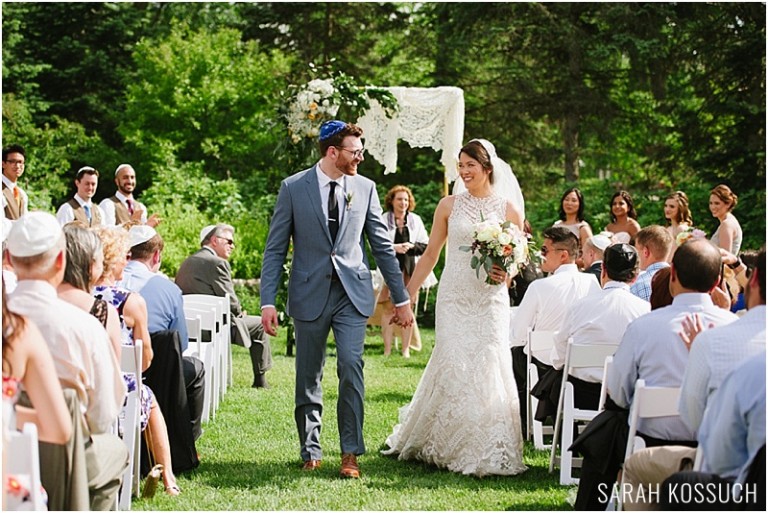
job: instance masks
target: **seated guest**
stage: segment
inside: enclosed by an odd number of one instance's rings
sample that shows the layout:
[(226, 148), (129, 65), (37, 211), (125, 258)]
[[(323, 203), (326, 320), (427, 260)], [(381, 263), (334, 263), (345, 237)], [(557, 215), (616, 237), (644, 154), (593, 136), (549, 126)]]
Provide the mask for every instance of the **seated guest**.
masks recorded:
[[(536, 280), (529, 285), (526, 294), (517, 310), (512, 326), (511, 340), (514, 372), (520, 398), (520, 404), (525, 404), (526, 394), (527, 356), (524, 351), (526, 345), (528, 329), (556, 331), (560, 330), (568, 308), (577, 300), (590, 294), (600, 291), (600, 286), (592, 276), (579, 272), (575, 262), (579, 254), (579, 239), (568, 229), (561, 226), (549, 227), (543, 234), (544, 241), (541, 248), (542, 258), (541, 270), (551, 274), (546, 278)], [(532, 360), (539, 369), (539, 375), (543, 376), (551, 367), (550, 348), (532, 355)], [(521, 416), (525, 416), (525, 408), (521, 408)], [(526, 425), (526, 419), (522, 418), (522, 425)]]
[(598, 281), (601, 282), (601, 278), (604, 254), (604, 252), (611, 244), (611, 240), (603, 234), (600, 234), (589, 237), (584, 245), (583, 252), (583, 260), (585, 268), (584, 272), (594, 274)]
[(19, 279), (17, 288), (9, 299), (9, 309), (30, 318), (39, 328), (53, 357), (56, 373), (63, 387), (74, 388), (85, 410), (85, 425), (89, 435), (85, 450), (92, 510), (108, 510), (114, 505), (124, 471), (128, 463), (128, 452), (123, 442), (109, 431), (121, 410), (126, 390), (108, 336), (102, 325), (90, 315), (57, 297), (56, 289), (62, 281), (66, 265), (65, 239), (56, 217), (42, 212), (30, 212), (15, 222), (7, 240), (10, 257)]
[(118, 313), (114, 307), (99, 299), (95, 299), (89, 292), (95, 284), (94, 277), (98, 277), (102, 272), (103, 266), (103, 252), (101, 242), (94, 232), (75, 223), (69, 223), (62, 228), (65, 235), (67, 251), (67, 262), (62, 282), (57, 288), (58, 297), (94, 316), (102, 323), (110, 337), (113, 352), (119, 361), (121, 353), (121, 337)]
[(673, 298), (670, 292), (669, 286), (670, 278), (670, 267), (663, 267), (654, 274), (651, 281), (651, 291), (650, 302), (651, 310), (655, 310), (672, 304)]
[(667, 259), (673, 245), (673, 240), (666, 228), (656, 225), (652, 225), (642, 229), (636, 234), (634, 244), (639, 254), (641, 272), (635, 282), (630, 288), (631, 293), (649, 302), (651, 293), (651, 281), (655, 273), (660, 269), (669, 266)]
[(201, 248), (182, 263), (176, 275), (175, 282), (184, 294), (201, 294), (222, 297), (229, 293), (230, 301), (230, 309), (233, 320), (231, 328), (231, 337), (234, 342), (249, 349), (254, 377), (252, 387), (257, 388), (269, 388), (265, 374), (272, 366), (271, 350), (268, 336), (264, 331), (260, 316), (249, 315), (242, 308), (234, 289), (228, 260), (234, 248), (234, 227), (223, 223), (203, 228), (200, 237)]
[[(743, 362), (765, 354), (766, 335), (765, 330), (765, 250), (760, 253), (757, 268), (753, 271), (747, 286), (749, 312), (733, 323), (701, 332), (701, 322), (697, 319), (693, 319), (690, 327), (695, 329), (680, 334), (683, 341), (690, 349), (690, 355), (683, 379), (680, 398), (680, 417), (694, 431), (698, 431), (711, 399), (727, 375)], [(659, 447), (638, 452), (628, 460), (625, 467), (626, 481), (639, 491), (640, 486), (650, 489), (681, 468), (684, 461), (694, 459), (694, 451), (682, 447), (664, 448)], [(642, 494), (638, 497), (648, 496), (651, 494)]]
[(659, 495), (663, 509), (700, 509), (708, 505), (695, 497), (686, 504), (675, 503), (675, 495), (670, 492), (670, 487), (679, 486), (683, 483), (721, 483), (726, 486), (739, 484), (732, 488), (729, 501), (721, 507), (715, 505), (715, 509), (735, 509), (765, 511), (766, 482), (765, 472), (766, 416), (766, 353), (764, 351), (745, 360), (726, 377), (721, 386), (712, 396), (704, 414), (698, 437), (703, 456), (701, 472), (681, 472), (666, 480)]
[[(66, 275), (70, 276), (69, 282), (77, 284), (81, 291), (94, 289), (94, 296), (86, 293), (91, 300), (95, 299), (94, 305), (99, 304), (109, 309), (109, 318), (114, 318), (117, 325), (117, 335), (120, 346), (135, 346), (134, 333), (138, 334), (143, 347), (142, 371), (149, 367), (153, 356), (151, 342), (147, 327), (146, 305), (140, 295), (117, 287), (95, 286), (88, 281), (92, 276), (87, 270), (92, 269), (97, 270), (99, 284), (112, 279), (116, 266), (121, 272), (126, 263), (128, 234), (125, 230), (103, 227), (99, 229), (100, 233), (112, 234), (123, 242), (122, 246), (118, 248), (113, 245), (106, 247), (99, 236), (90, 230), (79, 228), (71, 229), (68, 224), (64, 229), (68, 244), (67, 249), (68, 258)], [(141, 430), (149, 429), (147, 439), (156, 462), (163, 465), (163, 479), (167, 494), (176, 496), (180, 493), (173, 471), (167, 428), (165, 420), (152, 391), (148, 386), (136, 382), (136, 376), (132, 373), (122, 373), (128, 392), (134, 392), (140, 384), (140, 419)], [(104, 324), (108, 320), (97, 312), (107, 312), (103, 308), (95, 313), (91, 310), (92, 314)], [(122, 264), (115, 265), (115, 258), (121, 260)], [(112, 241), (107, 234), (107, 241)]]
[[(28, 319), (9, 310), (5, 290), (3, 286), (2, 316), (3, 332), (2, 351), (3, 395), (5, 400), (16, 399), (20, 390), (17, 385), (21, 384), (32, 402), (34, 410), (15, 405), (17, 426), (10, 425), (10, 429), (21, 428), (27, 421), (36, 424), (40, 441), (56, 444), (64, 444), (69, 439), (72, 429), (71, 421), (62, 393), (62, 389), (56, 374), (53, 360), (45, 341), (37, 326)], [(9, 393), (6, 387), (12, 387), (13, 393)], [(4, 417), (4, 421), (12, 420)]]
[(79, 221), (89, 227), (95, 227), (103, 225), (104, 215), (99, 206), (91, 201), (96, 192), (98, 184), (99, 173), (96, 169), (86, 166), (79, 169), (77, 173), (74, 181), (76, 188), (76, 194), (68, 201), (59, 207), (56, 216), (61, 226), (73, 221)]
[[(568, 338), (572, 338), (575, 344), (597, 344), (618, 346), (629, 323), (650, 311), (649, 303), (629, 293), (629, 284), (635, 279), (637, 271), (637, 254), (635, 248), (627, 244), (615, 244), (605, 250), (603, 266), (601, 274), (602, 292), (591, 294), (576, 301), (568, 311), (561, 329), (557, 332), (551, 358), (554, 369), (562, 369), (565, 362)], [(574, 384), (575, 407), (596, 410), (599, 404), (600, 389), (603, 378), (603, 367), (575, 369), (569, 380)]]
[[(698, 313), (704, 323), (716, 325), (724, 325), (734, 321), (737, 316), (714, 305), (708, 293), (719, 283), (720, 269), (720, 254), (714, 246), (704, 239), (692, 239), (678, 248), (671, 264), (670, 291), (673, 297), (672, 305), (652, 311), (630, 323), (614, 356), (613, 366), (605, 380), (611, 401), (621, 408), (630, 408), (637, 379), (645, 379), (647, 386), (680, 387), (689, 355), (686, 345), (678, 337), (687, 314)], [(626, 444), (626, 434), (616, 440), (616, 452), (612, 454), (610, 461), (602, 460), (589, 450), (583, 452), (584, 460), (575, 509), (605, 509), (605, 498), (596, 491), (612, 484), (621, 465)], [(646, 446), (695, 444), (695, 433), (678, 417), (641, 419), (638, 425), (638, 436), (645, 438)], [(612, 433), (594, 432), (590, 442), (596, 445), (606, 445), (613, 437)], [(668, 236), (669, 232), (660, 228)]]
[[(694, 340), (687, 336), (682, 337), (690, 352), (681, 390), (680, 405), (680, 414), (684, 422), (694, 431), (699, 427), (708, 399), (720, 385), (727, 374), (743, 361), (766, 350), (765, 250), (758, 257), (757, 266), (752, 272), (746, 287), (746, 297), (748, 312), (738, 320), (728, 325), (706, 330), (697, 335)], [(694, 314), (693, 324), (701, 326), (699, 316)]]
[[(14, 474), (8, 465), (15, 462), (6, 461), (9, 445), (14, 441), (9, 435), (23, 429), (25, 423), (32, 423), (37, 426), (39, 442), (64, 445), (72, 435), (72, 423), (59, 381), (56, 376), (54, 364), (46, 344), (36, 326), (29, 320), (8, 310), (5, 288), (3, 283), (2, 306), (3, 340), (2, 344), (3, 408), (3, 482), (10, 485), (3, 488), (3, 511), (28, 510), (34, 505), (31, 485), (35, 484), (29, 474)], [(21, 406), (18, 401), (23, 388), (32, 401), (34, 408)], [(43, 502), (47, 507), (47, 495), (43, 493)], [(10, 483), (17, 483), (18, 487), (12, 488)]]
[[(125, 265), (123, 277), (116, 285), (133, 292), (138, 292), (145, 299), (148, 315), (148, 330), (150, 334), (168, 330), (179, 332), (182, 352), (188, 345), (188, 335), (183, 307), (182, 293), (178, 286), (158, 272), (161, 264), (164, 242), (161, 236), (151, 227), (144, 225), (137, 225), (129, 230), (131, 260)], [(184, 356), (182, 362), (193, 435), (196, 441), (202, 433), (201, 424), (204, 396), (204, 364), (196, 357)]]

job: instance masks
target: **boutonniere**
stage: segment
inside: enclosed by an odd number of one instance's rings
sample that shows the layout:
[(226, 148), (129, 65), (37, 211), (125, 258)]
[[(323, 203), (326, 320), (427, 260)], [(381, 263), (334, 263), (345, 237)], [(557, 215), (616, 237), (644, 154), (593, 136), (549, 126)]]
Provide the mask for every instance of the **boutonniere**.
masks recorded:
[(348, 192), (345, 196), (346, 202), (346, 210), (348, 211), (351, 209), (353, 197), (353, 193), (352, 192)]

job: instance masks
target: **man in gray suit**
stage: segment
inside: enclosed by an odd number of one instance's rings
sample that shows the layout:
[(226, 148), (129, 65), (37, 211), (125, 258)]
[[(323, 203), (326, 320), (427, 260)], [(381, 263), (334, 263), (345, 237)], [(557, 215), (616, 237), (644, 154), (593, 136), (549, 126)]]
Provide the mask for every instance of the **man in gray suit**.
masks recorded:
[(337, 412), (342, 458), (341, 477), (359, 479), (360, 473), (356, 457), (365, 452), (362, 430), (364, 413), (363, 352), (367, 318), (374, 312), (375, 301), (365, 245), (367, 239), (376, 262), (389, 288), (397, 310), (393, 322), (409, 327), (413, 321), (409, 299), (387, 230), (382, 220), (382, 211), (374, 182), (357, 174), (357, 166), (363, 159), (362, 129), (354, 125), (334, 120), (321, 125), (319, 140), (321, 159), (317, 164), (284, 180), (281, 185), (271, 224), (263, 259), (261, 289), (262, 322), (267, 333), (275, 336), (278, 325), (275, 303), (278, 286), (282, 282), (283, 266), (291, 241), (293, 245), (293, 259), (288, 289), (288, 314), (294, 318), (296, 338), (296, 365), (295, 418), (299, 435), (304, 470), (313, 471), (320, 466), (322, 458), (320, 442), (321, 418), (323, 406), (321, 382), (329, 332), (333, 328), (336, 346), (339, 387)]
[(268, 336), (265, 335), (260, 316), (249, 315), (242, 308), (234, 289), (228, 260), (234, 248), (234, 227), (225, 223), (204, 227), (200, 235), (201, 249), (186, 259), (181, 265), (174, 280), (184, 294), (202, 294), (223, 297), (228, 293), (230, 297), (230, 308), (233, 321), (232, 329), (232, 341), (249, 349), (254, 376), (252, 388), (269, 388), (265, 374), (272, 366), (271, 350)]

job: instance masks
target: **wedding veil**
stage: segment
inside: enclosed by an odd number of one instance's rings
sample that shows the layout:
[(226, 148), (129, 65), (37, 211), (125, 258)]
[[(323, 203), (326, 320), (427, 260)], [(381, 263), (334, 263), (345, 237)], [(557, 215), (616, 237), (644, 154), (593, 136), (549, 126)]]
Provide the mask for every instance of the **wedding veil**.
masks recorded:
[[(491, 158), (491, 162), (493, 169), (494, 182), (492, 188), (496, 194), (512, 202), (520, 211), (523, 220), (525, 219), (524, 202), (524, 198), (517, 179), (509, 165), (497, 156), (494, 145), (486, 139), (474, 139), (469, 142), (475, 141), (479, 142), (486, 150)], [(465, 191), (466, 188), (459, 176), (454, 182), (453, 191), (454, 195)]]

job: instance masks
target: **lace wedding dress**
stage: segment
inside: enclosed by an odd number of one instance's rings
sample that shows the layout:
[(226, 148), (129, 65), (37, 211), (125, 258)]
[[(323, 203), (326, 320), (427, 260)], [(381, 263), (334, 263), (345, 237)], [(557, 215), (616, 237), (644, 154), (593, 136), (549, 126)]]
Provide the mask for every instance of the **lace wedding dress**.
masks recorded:
[(509, 344), (509, 297), (504, 285), (486, 285), (483, 270), (478, 278), (470, 266), (471, 253), (462, 251), (458, 247), (470, 244), (474, 225), (484, 219), (504, 219), (505, 201), (496, 196), (477, 198), (465, 192), (457, 196), (448, 223), (447, 253), (445, 267), (439, 284), (436, 308), (435, 347), (411, 403), (399, 409), (399, 423), (385, 442), (390, 449), (381, 452), (386, 455), (398, 454), (400, 459), (415, 459), (468, 475), (514, 475), (526, 470), (523, 460), (523, 445), (518, 396), (513, 374)]

